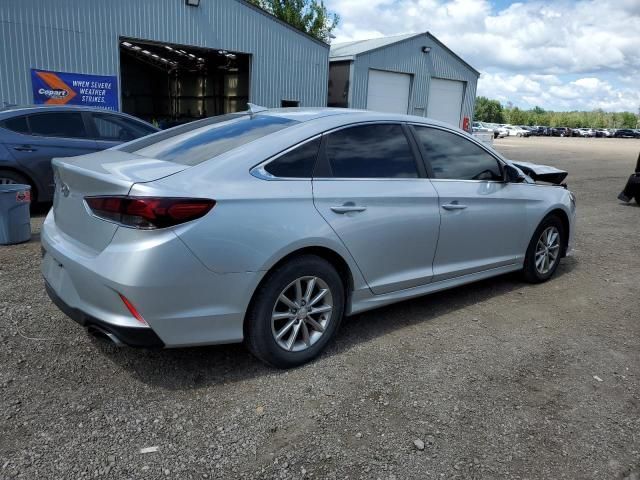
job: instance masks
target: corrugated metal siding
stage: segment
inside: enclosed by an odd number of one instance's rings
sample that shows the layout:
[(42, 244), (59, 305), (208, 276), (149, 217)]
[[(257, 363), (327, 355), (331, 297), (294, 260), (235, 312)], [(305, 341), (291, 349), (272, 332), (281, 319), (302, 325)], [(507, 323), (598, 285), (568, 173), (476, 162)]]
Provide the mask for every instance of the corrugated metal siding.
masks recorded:
[(188, 7), (183, 0), (6, 0), (0, 0), (0, 102), (24, 104), (32, 103), (30, 68), (38, 68), (58, 71), (105, 75), (119, 75), (119, 36), (146, 40), (227, 50), (252, 54), (250, 102), (270, 107), (279, 107), (282, 99), (299, 100), (301, 106), (325, 106), (327, 99), (328, 71), (328, 47), (276, 21), (263, 13), (236, 0), (201, 0), (200, 7)]
[[(412, 74), (411, 98), (409, 100), (409, 114), (426, 115), (427, 109), (429, 85), (431, 77), (462, 81), (466, 83), (462, 108), (462, 117), (468, 117), (472, 120), (473, 114), (478, 76), (476, 72), (471, 69), (426, 34), (419, 37), (395, 43), (379, 49), (357, 55), (353, 63), (353, 75), (350, 96), (350, 108), (366, 108), (368, 79), (369, 68)], [(426, 54), (421, 51), (424, 46), (430, 47), (431, 51)]]

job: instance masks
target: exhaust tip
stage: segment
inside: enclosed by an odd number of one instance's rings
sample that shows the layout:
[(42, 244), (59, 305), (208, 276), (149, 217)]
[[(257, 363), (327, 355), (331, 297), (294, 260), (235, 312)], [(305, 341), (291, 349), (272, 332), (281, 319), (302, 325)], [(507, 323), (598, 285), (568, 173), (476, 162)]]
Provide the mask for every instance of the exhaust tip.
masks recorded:
[(95, 325), (90, 325), (87, 329), (89, 334), (98, 339), (104, 341), (108, 342), (118, 347), (124, 346), (124, 344), (116, 335), (101, 328)]

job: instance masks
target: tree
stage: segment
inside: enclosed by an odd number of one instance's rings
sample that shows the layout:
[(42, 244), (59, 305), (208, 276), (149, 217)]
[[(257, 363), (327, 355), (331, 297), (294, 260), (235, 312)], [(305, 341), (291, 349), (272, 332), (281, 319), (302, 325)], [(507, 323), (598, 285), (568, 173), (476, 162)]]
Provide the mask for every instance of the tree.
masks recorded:
[(332, 32), (337, 26), (339, 22), (339, 17), (337, 14), (328, 12), (324, 4), (323, 0), (249, 0), (249, 2), (265, 10), (279, 19), (308, 34), (326, 43), (330, 43), (332, 36)]
[(503, 108), (499, 101), (495, 100), (491, 100), (486, 97), (480, 96), (476, 98), (474, 119), (477, 121), (493, 123), (503, 123), (504, 119)]
[[(521, 110), (510, 102), (507, 103), (507, 107), (503, 109), (499, 101), (477, 96), (475, 120), (499, 123), (507, 122), (516, 125), (533, 125), (576, 128), (637, 128), (636, 125), (640, 123), (640, 108), (638, 117), (632, 112), (606, 112), (600, 108), (592, 111), (583, 111), (559, 112), (547, 111), (537, 106), (529, 110)], [(495, 114), (499, 110), (499, 115)]]
[(527, 112), (520, 110), (517, 106), (507, 111), (509, 123), (516, 125), (522, 125), (526, 123), (528, 117)]
[(635, 128), (636, 124), (636, 117), (633, 113), (627, 112), (623, 112), (621, 115), (621, 127), (624, 128)]

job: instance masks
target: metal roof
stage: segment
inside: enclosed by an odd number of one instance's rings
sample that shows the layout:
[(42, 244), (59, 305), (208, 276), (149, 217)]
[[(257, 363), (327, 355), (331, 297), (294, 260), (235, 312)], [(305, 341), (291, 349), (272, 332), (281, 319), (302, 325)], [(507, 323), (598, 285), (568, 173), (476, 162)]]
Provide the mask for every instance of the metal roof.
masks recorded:
[(392, 36), (356, 41), (332, 44), (330, 50), (330, 61), (352, 60), (358, 55), (380, 49), (393, 44), (422, 36), (425, 36), (437, 43), (453, 56), (479, 75), (481, 73), (473, 67), (433, 35), (429, 31), (417, 33), (410, 33)]
[(355, 41), (332, 44), (330, 50), (330, 58), (339, 57), (351, 57), (398, 42), (414, 37), (422, 35), (422, 33), (408, 33), (410, 34), (405, 34), (379, 38)]

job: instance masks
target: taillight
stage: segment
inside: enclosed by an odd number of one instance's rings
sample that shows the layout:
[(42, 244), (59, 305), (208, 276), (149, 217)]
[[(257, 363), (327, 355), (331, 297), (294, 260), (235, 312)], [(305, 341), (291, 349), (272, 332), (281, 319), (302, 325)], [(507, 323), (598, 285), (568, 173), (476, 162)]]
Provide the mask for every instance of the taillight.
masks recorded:
[(85, 197), (85, 201), (95, 216), (129, 227), (141, 229), (153, 229), (170, 227), (199, 218), (207, 214), (215, 205), (215, 201), (210, 199), (203, 199), (168, 197), (142, 197), (120, 196), (95, 196), (93, 197)]

